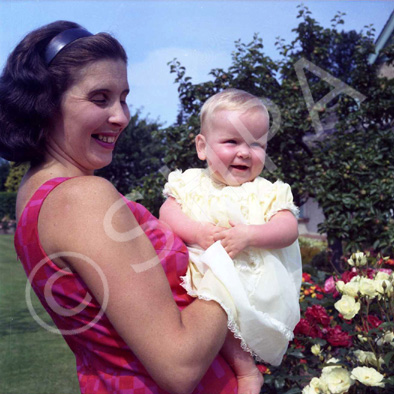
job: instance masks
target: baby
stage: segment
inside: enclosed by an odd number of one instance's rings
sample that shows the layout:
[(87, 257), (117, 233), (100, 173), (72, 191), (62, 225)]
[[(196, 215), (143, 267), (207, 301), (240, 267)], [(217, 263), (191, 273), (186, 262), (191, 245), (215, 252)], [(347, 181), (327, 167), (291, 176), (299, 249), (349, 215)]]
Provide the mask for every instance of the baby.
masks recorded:
[(238, 377), (238, 389), (241, 394), (259, 393), (262, 381), (253, 359), (245, 350), (261, 361), (279, 365), (290, 341), (293, 337), (293, 330), (300, 318), (299, 293), (301, 282), (301, 260), (298, 242), (297, 208), (294, 204), (290, 186), (279, 181), (272, 183), (259, 176), (264, 167), (269, 127), (269, 114), (260, 99), (246, 92), (235, 89), (227, 89), (209, 98), (201, 109), (201, 133), (195, 138), (198, 158), (207, 162), (207, 168), (171, 172), (163, 193), (168, 197), (160, 211), (160, 219), (169, 224), (188, 246), (190, 261), (187, 273), (183, 280), (183, 285), (190, 295), (204, 299), (215, 300), (227, 311), (230, 332), (222, 350)]

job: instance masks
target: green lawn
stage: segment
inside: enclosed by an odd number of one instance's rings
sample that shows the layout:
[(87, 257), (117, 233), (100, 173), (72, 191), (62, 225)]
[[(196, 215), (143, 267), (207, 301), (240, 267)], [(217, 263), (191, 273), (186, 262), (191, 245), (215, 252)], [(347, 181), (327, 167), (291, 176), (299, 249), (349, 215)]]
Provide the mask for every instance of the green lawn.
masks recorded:
[[(40, 326), (29, 313), (25, 298), (25, 290), (27, 278), (20, 262), (16, 260), (12, 235), (0, 235), (0, 394), (75, 394), (80, 392), (76, 374), (75, 358), (61, 335), (51, 333)], [(50, 319), (32, 291), (32, 304), (38, 316), (49, 324)]]

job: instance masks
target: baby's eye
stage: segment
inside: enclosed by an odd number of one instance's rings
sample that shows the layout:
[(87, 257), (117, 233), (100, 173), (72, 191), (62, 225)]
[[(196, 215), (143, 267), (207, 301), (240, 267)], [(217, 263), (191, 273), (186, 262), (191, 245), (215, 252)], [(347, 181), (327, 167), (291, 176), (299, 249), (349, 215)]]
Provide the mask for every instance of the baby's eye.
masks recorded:
[(253, 147), (261, 147), (262, 149), (262, 145), (260, 144), (261, 143), (255, 142), (250, 145)]
[(235, 144), (238, 142), (236, 140), (230, 139), (231, 140), (226, 140), (225, 143), (230, 144)]

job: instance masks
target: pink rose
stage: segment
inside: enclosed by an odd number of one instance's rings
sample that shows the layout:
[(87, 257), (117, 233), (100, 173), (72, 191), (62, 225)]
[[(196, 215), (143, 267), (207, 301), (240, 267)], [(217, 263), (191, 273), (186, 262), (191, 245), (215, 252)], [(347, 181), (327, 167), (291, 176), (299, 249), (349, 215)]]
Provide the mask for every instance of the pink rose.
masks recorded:
[(383, 272), (389, 274), (387, 275), (391, 275), (391, 273), (394, 272), (390, 269), (381, 268), (377, 270), (380, 272)]
[(325, 282), (324, 287), (324, 291), (329, 294), (329, 293), (333, 293), (336, 287), (335, 286), (335, 281), (333, 276), (330, 276)]
[(339, 296), (339, 293), (336, 288), (336, 282), (333, 276), (330, 276), (325, 282), (324, 287), (324, 291), (327, 295), (328, 294), (332, 293), (333, 297), (335, 298)]

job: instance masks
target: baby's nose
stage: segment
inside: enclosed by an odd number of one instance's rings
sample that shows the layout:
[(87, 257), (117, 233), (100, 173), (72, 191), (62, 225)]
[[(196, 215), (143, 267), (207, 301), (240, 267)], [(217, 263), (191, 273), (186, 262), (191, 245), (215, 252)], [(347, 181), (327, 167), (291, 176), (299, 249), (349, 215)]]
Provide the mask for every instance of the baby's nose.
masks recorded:
[(243, 144), (239, 146), (239, 149), (237, 153), (238, 156), (241, 157), (245, 158), (250, 157), (250, 151), (249, 146), (246, 145), (248, 144)]

